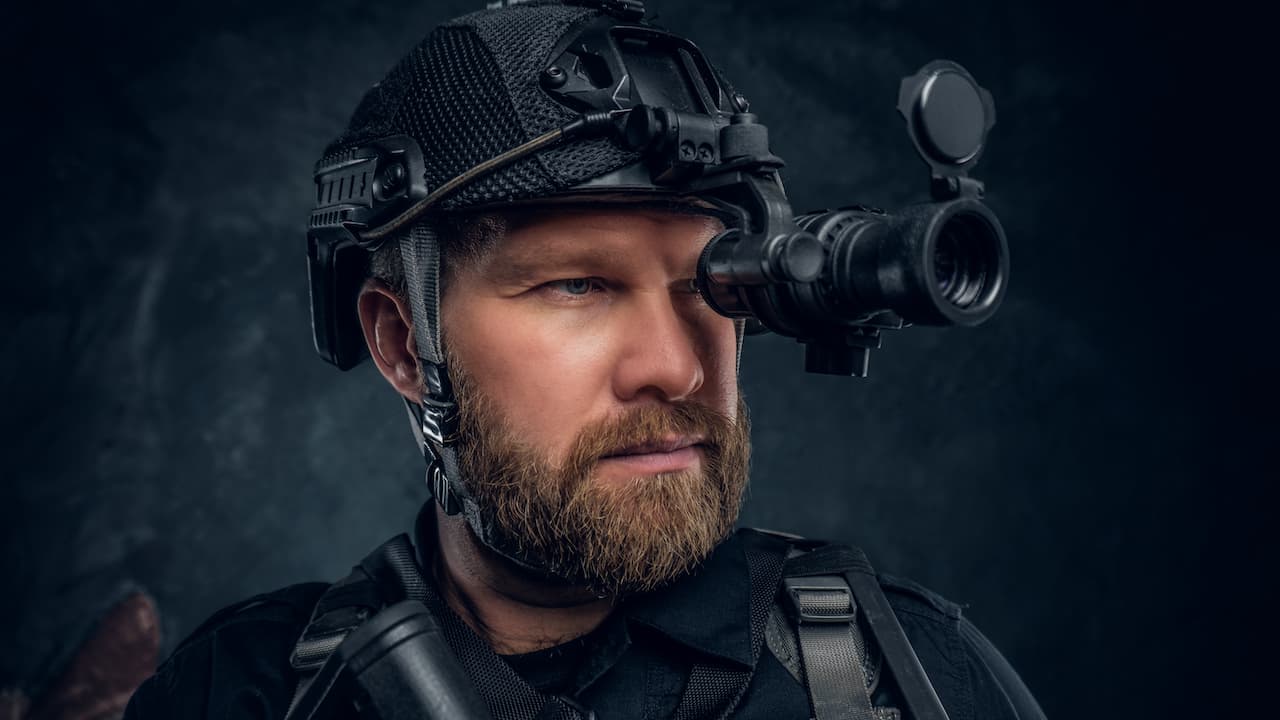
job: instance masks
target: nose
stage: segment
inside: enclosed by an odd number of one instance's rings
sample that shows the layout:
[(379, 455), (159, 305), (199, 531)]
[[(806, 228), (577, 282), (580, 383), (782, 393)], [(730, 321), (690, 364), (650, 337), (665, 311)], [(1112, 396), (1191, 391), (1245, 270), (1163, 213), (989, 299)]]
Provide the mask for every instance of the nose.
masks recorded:
[(638, 298), (628, 323), (627, 337), (614, 376), (614, 390), (619, 399), (626, 401), (650, 395), (667, 402), (677, 402), (689, 398), (701, 388), (705, 379), (703, 355), (706, 345), (696, 322), (684, 316), (671, 295), (662, 291)]

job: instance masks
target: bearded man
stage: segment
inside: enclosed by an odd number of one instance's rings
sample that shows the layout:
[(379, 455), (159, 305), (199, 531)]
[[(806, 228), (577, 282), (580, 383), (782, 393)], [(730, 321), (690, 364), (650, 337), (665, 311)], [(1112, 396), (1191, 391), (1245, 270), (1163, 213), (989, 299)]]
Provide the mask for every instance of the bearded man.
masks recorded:
[[(899, 718), (1029, 718), (1041, 714), (1015, 672), (952, 604), (911, 583), (873, 574), (860, 552), (734, 526), (748, 478), (749, 424), (736, 373), (745, 323), (716, 312), (695, 280), (703, 250), (745, 218), (732, 209), (763, 195), (786, 208), (771, 156), (745, 103), (689, 42), (643, 22), (638, 2), (528, 2), (468, 15), (438, 27), (370, 92), (317, 166), (317, 204), (309, 234), (314, 328), (320, 353), (345, 370), (366, 353), (409, 410), (435, 500), (424, 505), (413, 533), (380, 547), (339, 583), (297, 585), (229, 607), (192, 634), (134, 697), (126, 717), (321, 717), (311, 703), (339, 646), (389, 605), (413, 599), (439, 622), (441, 642), (492, 718)], [(707, 166), (736, 159), (745, 175), (721, 184), (690, 184)], [(370, 716), (370, 700), (327, 697), (326, 716)], [(715, 148), (680, 139), (701, 127), (699, 117), (734, 136)], [(648, 114), (620, 133), (618, 120), (627, 112)], [(653, 160), (669, 134), (673, 162)]]

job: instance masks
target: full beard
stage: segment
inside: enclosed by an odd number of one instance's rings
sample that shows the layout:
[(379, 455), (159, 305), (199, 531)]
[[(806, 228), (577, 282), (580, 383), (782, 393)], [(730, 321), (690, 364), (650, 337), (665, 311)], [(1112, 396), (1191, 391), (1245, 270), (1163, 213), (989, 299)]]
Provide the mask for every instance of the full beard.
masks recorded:
[[(622, 595), (656, 589), (693, 570), (730, 532), (737, 519), (748, 477), (749, 425), (745, 403), (739, 398), (736, 420), (699, 404), (688, 403), (642, 406), (586, 427), (577, 435), (565, 462), (555, 465), (542, 452), (522, 440), (456, 362), (450, 369), (461, 414), (457, 449), (459, 470), (498, 551), (564, 582), (585, 586), (600, 595)], [(696, 467), (603, 483), (592, 477), (601, 458), (638, 443), (657, 441), (672, 434), (702, 436), (702, 461)]]

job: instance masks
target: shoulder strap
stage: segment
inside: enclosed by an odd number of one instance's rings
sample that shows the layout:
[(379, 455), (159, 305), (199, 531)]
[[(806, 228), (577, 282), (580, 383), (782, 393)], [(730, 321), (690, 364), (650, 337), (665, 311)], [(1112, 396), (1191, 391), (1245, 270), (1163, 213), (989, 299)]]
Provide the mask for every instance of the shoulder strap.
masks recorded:
[[(856, 547), (805, 540), (793, 540), (793, 545), (803, 552), (788, 560), (785, 570), (787, 599), (800, 626), (800, 647), (809, 680), (808, 684), (815, 711), (825, 707), (832, 718), (859, 718), (870, 708), (869, 694), (854, 641), (847, 641), (838, 649), (832, 640), (824, 640), (825, 648), (810, 641), (813, 661), (806, 655), (804, 638), (806, 623), (811, 626), (810, 636), (825, 623), (841, 622), (847, 628), (857, 629), (856, 617), (859, 610), (901, 695), (910, 720), (948, 720), (948, 716), (885, 596), (873, 569), (863, 552)], [(839, 678), (830, 667), (835, 652), (840, 652), (844, 678)], [(840, 682), (849, 682), (850, 672), (858, 692), (841, 691)], [(862, 708), (860, 698), (842, 700), (838, 697), (851, 695), (867, 697), (867, 708)], [(814, 674), (811, 667), (820, 669)]]
[(309, 622), (303, 630), (290, 657), (291, 667), (304, 676), (315, 672), (348, 634), (380, 609), (405, 599), (421, 600), (425, 597), (424, 583), (413, 559), (413, 547), (405, 533), (386, 541), (355, 566), (347, 576), (330, 586), (316, 603)]
[(382, 544), (353, 568), (349, 574), (325, 590), (315, 605), (308, 623), (301, 633), (288, 660), (300, 677), (285, 718), (292, 718), (302, 698), (339, 645), (355, 630), (381, 609), (406, 598), (420, 600), (425, 596), (424, 582), (416, 568), (412, 545), (406, 534), (401, 534)]
[(290, 720), (295, 708), (333, 652), (352, 632), (383, 609), (407, 599), (419, 601), (438, 620), (444, 637), (468, 676), (472, 678), (481, 699), (497, 720), (583, 720), (594, 715), (567, 698), (545, 695), (526, 682), (483, 641), (467, 629), (462, 621), (448, 611), (442, 598), (427, 582), (417, 562), (414, 548), (407, 535), (402, 534), (386, 542), (354, 567), (349, 575), (330, 587), (317, 603), (310, 622), (300, 635), (290, 660), (301, 677), (286, 719)]
[(841, 575), (818, 575), (806, 577), (784, 577), (782, 598), (787, 609), (797, 625), (798, 647), (815, 720), (876, 720), (863, 661), (866, 654), (856, 620), (857, 605), (847, 583)]

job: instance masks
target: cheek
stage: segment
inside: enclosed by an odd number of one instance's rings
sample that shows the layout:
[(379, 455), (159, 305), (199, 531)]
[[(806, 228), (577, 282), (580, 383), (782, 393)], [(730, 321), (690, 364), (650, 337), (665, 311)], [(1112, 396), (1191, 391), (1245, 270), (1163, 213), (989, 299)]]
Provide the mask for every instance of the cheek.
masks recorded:
[(704, 357), (705, 391), (704, 403), (730, 417), (736, 417), (737, 412), (739, 388), (737, 365), (737, 334), (732, 321), (717, 315), (714, 329), (708, 333), (710, 348)]
[(535, 313), (524, 317), (507, 302), (470, 302), (461, 310), (445, 312), (444, 324), (450, 349), (466, 367), (481, 391), (508, 421), (514, 431), (531, 445), (544, 449), (553, 459), (564, 456), (586, 418), (596, 417), (607, 400), (611, 360), (607, 332), (583, 332), (581, 325), (568, 318), (551, 320)]

